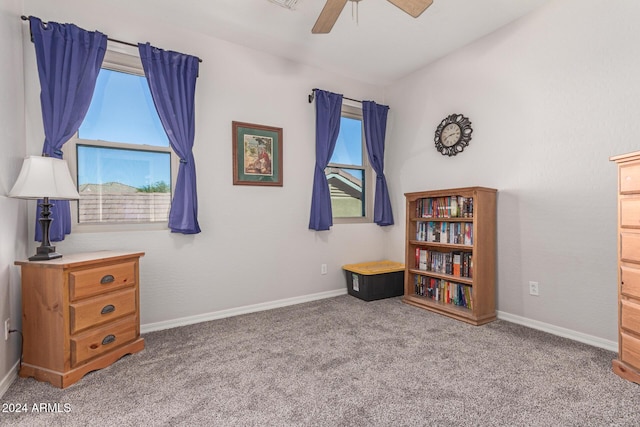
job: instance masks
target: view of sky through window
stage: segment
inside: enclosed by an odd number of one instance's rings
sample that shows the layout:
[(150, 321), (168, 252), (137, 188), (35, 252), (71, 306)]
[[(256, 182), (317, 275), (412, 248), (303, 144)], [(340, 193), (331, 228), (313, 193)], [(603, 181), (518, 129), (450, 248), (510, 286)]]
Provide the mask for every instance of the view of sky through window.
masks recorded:
[(78, 135), (80, 139), (97, 140), (165, 147), (169, 147), (169, 142), (155, 108), (148, 85), (145, 77), (101, 68), (97, 81), (91, 105), (83, 122), (79, 129)]
[(162, 182), (171, 186), (170, 167), (170, 153), (128, 150), (100, 147), (77, 145), (78, 160), (78, 183), (79, 187), (85, 184), (94, 184), (121, 183), (136, 188), (140, 188)]
[[(169, 147), (169, 142), (156, 111), (147, 82), (145, 77), (101, 68), (97, 81), (90, 108), (78, 132), (79, 139), (86, 140), (107, 141), (155, 147)], [(138, 188), (162, 182), (171, 186), (169, 153), (78, 145), (78, 185), (93, 184), (119, 183)]]
[(342, 116), (341, 120), (340, 131), (330, 163), (356, 165), (361, 167), (363, 163), (362, 154), (363, 156), (362, 145), (362, 121)]

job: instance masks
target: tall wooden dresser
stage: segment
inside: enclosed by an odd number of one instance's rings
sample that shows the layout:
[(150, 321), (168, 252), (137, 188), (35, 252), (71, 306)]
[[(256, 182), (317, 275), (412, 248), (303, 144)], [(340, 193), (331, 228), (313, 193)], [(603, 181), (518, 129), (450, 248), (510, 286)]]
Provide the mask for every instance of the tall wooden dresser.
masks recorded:
[(618, 340), (619, 346), (618, 359), (613, 361), (613, 371), (623, 378), (640, 384), (640, 151), (609, 158), (618, 164)]
[(22, 278), (22, 301), (23, 359), (19, 374), (22, 377), (34, 377), (41, 381), (47, 381), (58, 387), (64, 388), (78, 381), (88, 372), (106, 367), (126, 354), (140, 352), (144, 347), (144, 341), (140, 336), (139, 293), (139, 259), (144, 252), (124, 252), (102, 251), (98, 252), (66, 255), (58, 259), (43, 261), (16, 261), (15, 264), (21, 266)]

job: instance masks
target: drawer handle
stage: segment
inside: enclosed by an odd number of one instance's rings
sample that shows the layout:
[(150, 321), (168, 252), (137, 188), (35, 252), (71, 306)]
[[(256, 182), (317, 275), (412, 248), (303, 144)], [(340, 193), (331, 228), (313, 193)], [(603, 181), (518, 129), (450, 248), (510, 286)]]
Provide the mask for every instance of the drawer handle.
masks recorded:
[(114, 312), (115, 310), (115, 306), (111, 304), (104, 306), (101, 311), (101, 313), (102, 315)]
[(100, 281), (101, 284), (109, 284), (114, 282), (115, 280), (114, 276), (109, 274), (102, 277)]
[(105, 345), (113, 343), (116, 339), (115, 335), (111, 334), (109, 335), (107, 335), (102, 341), (102, 345)]

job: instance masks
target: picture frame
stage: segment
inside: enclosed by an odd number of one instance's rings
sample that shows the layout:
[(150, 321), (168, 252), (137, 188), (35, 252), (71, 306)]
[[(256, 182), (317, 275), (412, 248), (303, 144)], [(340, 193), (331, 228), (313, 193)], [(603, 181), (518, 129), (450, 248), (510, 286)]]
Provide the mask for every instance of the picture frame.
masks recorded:
[(283, 134), (282, 128), (256, 124), (232, 121), (233, 185), (278, 186), (283, 186), (283, 164), (282, 160)]

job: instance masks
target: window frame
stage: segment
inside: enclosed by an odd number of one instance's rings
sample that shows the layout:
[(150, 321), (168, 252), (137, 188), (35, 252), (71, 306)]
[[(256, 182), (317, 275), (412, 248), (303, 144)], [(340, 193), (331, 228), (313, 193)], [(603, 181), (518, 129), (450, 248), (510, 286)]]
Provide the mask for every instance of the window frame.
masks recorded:
[(364, 183), (363, 187), (363, 191), (365, 215), (358, 217), (337, 217), (332, 214), (334, 224), (373, 223), (373, 217), (374, 177), (373, 169), (370, 164), (365, 139), (363, 114), (361, 104), (349, 103), (344, 99), (341, 110), (341, 118), (343, 117), (360, 120), (362, 124), (362, 138), (361, 142), (362, 152), (362, 166), (348, 164), (328, 163), (327, 168), (354, 169), (363, 170)]
[[(179, 159), (170, 146), (166, 147), (96, 140), (79, 139), (77, 131), (72, 138), (62, 147), (74, 182), (78, 189), (77, 146), (97, 147), (129, 150), (170, 153), (171, 201), (172, 203), (179, 166)], [(79, 223), (79, 201), (71, 201), (72, 232), (108, 232), (144, 230), (168, 230), (168, 217), (166, 221), (142, 222), (107, 222), (85, 223)], [(115, 45), (109, 41), (101, 68), (140, 76), (144, 76), (144, 72), (137, 48), (127, 46)]]

